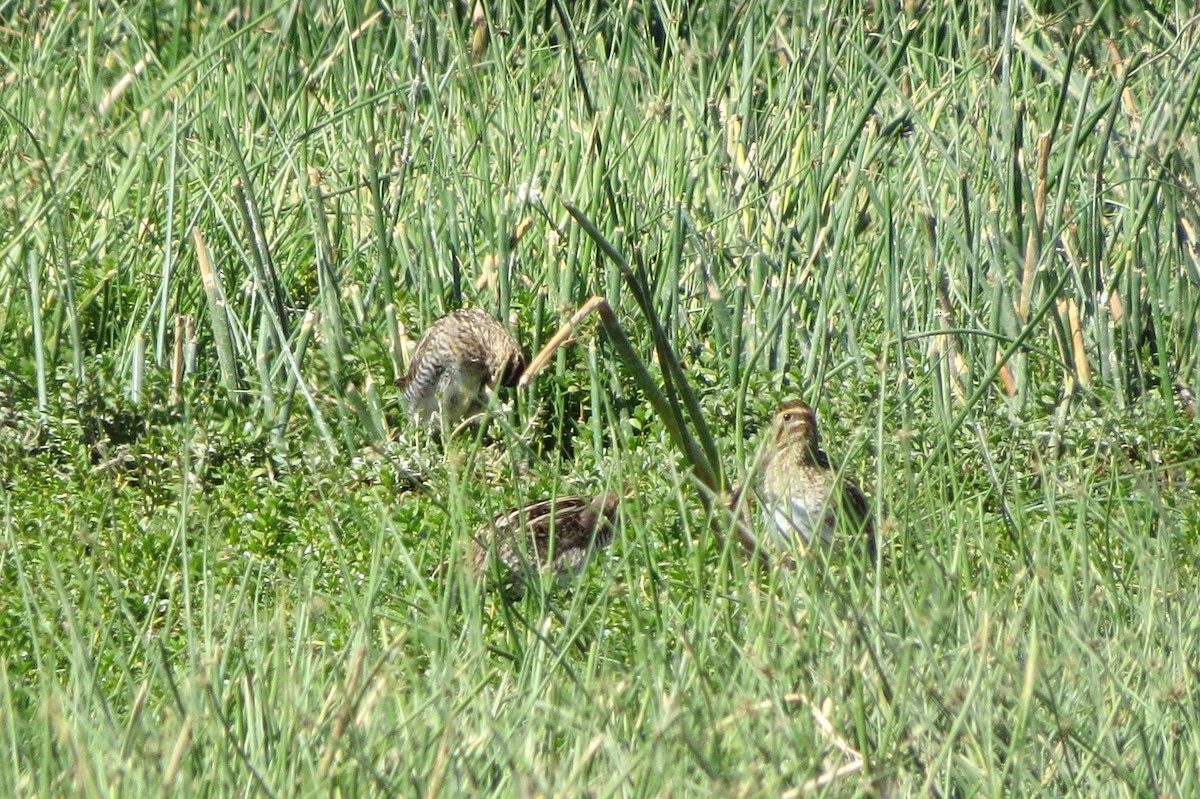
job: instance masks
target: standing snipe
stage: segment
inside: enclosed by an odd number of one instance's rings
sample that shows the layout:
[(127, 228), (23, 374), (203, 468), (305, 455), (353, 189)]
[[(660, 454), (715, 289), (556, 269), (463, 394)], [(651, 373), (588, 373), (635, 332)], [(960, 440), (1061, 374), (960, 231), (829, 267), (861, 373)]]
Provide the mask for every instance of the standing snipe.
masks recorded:
[(758, 465), (757, 497), (760, 507), (762, 536), (751, 534), (754, 527), (743, 519), (739, 525), (739, 533), (746, 548), (765, 558), (774, 553), (788, 558), (795, 553), (802, 553), (810, 547), (827, 545), (832, 542), (840, 517), (846, 526), (865, 538), (869, 547), (874, 547), (874, 530), (868, 503), (862, 492), (854, 483), (831, 468), (826, 454), (821, 450), (815, 413), (807, 403), (798, 400), (785, 403), (774, 415), (770, 434), (764, 444)]
[(456, 310), (436, 321), (421, 337), (405, 376), (396, 382), (404, 394), (412, 419), (427, 424), (438, 411), (444, 423), (453, 424), (480, 408), (484, 389), (493, 386), (514, 386), (524, 368), (524, 360), (517, 342), (501, 324), (481, 309)]

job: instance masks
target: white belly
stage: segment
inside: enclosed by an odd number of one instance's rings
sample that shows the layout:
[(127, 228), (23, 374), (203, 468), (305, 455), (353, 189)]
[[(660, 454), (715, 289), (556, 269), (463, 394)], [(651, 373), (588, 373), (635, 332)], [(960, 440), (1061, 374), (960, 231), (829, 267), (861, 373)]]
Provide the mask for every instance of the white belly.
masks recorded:
[(793, 499), (776, 504), (767, 510), (767, 526), (773, 536), (777, 537), (783, 545), (794, 545), (797, 535), (806, 544), (810, 544), (814, 537), (814, 531), (818, 531), (819, 538), (825, 541), (832, 539), (833, 532), (829, 517), (824, 508)]

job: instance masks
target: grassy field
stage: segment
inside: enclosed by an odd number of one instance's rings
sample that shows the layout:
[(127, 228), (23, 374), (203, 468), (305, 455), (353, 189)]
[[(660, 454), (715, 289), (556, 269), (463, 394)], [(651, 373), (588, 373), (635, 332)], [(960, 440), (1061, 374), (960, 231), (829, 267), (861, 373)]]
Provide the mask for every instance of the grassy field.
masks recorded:
[[(805, 4), (550, 0), (527, 4), (248, 2), (227, 14), (189, 3), (0, 3), (0, 796), (976, 796), (1187, 797), (1200, 793), (1200, 428), (1188, 390), (1200, 387), (1200, 20), (1187, 4), (1114, 2)], [(773, 407), (797, 396), (818, 408), (826, 448), (871, 497), (884, 545), (875, 564), (842, 557), (780, 573), (756, 571), (722, 543), (729, 526), (707, 499), (744, 475)], [(612, 317), (590, 316), (530, 388), (501, 396), (513, 412), (441, 446), (411, 426), (393, 384), (419, 331), (451, 308), (481, 306), (509, 323), (531, 356), (593, 295), (606, 298)], [(548, 581), (510, 599), (457, 568), (473, 528), (496, 512), (555, 492), (626, 491), (619, 538), (566, 589)]]

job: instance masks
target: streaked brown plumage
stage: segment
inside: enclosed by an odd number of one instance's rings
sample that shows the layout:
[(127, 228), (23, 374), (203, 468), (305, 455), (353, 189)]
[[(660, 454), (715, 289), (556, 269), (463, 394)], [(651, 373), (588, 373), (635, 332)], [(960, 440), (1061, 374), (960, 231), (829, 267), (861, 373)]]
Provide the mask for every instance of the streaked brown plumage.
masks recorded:
[(439, 411), (445, 424), (453, 424), (481, 407), (484, 390), (491, 386), (515, 386), (525, 364), (518, 342), (498, 321), (480, 309), (462, 309), (450, 313), (436, 321), (421, 337), (405, 375), (396, 382), (404, 394), (412, 418), (421, 423), (429, 423)]
[(833, 470), (820, 445), (815, 413), (807, 403), (798, 400), (786, 403), (776, 412), (758, 464), (757, 502), (759, 506), (760, 524), (757, 529), (743, 517), (738, 523), (738, 532), (745, 547), (767, 561), (774, 553), (786, 559), (805, 552), (809, 547), (826, 546), (832, 542), (841, 518), (846, 526), (862, 536), (871, 549), (874, 545), (874, 531), (869, 505), (861, 490), (851, 481)]
[(617, 529), (617, 514), (620, 498), (618, 494), (610, 492), (587, 500), (573, 495), (544, 500), (509, 510), (479, 528), (472, 542), (468, 565), (477, 576), (486, 573), (493, 556), (507, 569), (517, 574), (533, 571), (550, 571), (562, 579), (578, 572), (592, 551), (609, 545)]
[(1197, 394), (1191, 387), (1177, 382), (1174, 387), (1176, 398), (1183, 413), (1187, 418), (1192, 419), (1197, 416)]

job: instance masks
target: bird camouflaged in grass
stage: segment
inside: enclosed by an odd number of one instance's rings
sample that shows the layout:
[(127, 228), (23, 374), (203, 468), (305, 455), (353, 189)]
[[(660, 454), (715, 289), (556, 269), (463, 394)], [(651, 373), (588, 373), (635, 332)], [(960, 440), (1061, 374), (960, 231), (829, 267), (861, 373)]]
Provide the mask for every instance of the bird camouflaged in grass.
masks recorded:
[(539, 501), (511, 509), (480, 526), (473, 537), (467, 566), (475, 576), (482, 576), (498, 564), (505, 570), (508, 583), (519, 582), (521, 576), (539, 572), (551, 572), (561, 582), (577, 574), (593, 552), (608, 545), (617, 531), (620, 496), (613, 491), (589, 499), (573, 496), (563, 496)]
[(427, 425), (439, 414), (444, 425), (453, 425), (482, 408), (485, 389), (497, 386), (511, 387), (516, 385), (526, 365), (517, 340), (495, 319), (480, 309), (461, 309), (443, 316), (427, 329), (419, 341), (407, 371), (396, 383), (403, 393), (411, 416), (418, 424)]
[(786, 563), (814, 548), (829, 548), (839, 528), (853, 531), (856, 539), (845, 543), (865, 542), (869, 552), (874, 553), (874, 526), (868, 501), (856, 484), (833, 469), (821, 447), (815, 413), (807, 403), (796, 400), (785, 403), (775, 413), (756, 467), (757, 481), (751, 496), (759, 508), (759, 523), (757, 527), (748, 519), (743, 501), (744, 487), (735, 494), (735, 506), (743, 509), (735, 525), (743, 547), (752, 555), (767, 563), (780, 559)]

